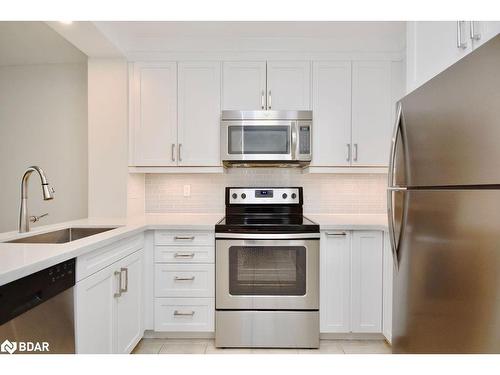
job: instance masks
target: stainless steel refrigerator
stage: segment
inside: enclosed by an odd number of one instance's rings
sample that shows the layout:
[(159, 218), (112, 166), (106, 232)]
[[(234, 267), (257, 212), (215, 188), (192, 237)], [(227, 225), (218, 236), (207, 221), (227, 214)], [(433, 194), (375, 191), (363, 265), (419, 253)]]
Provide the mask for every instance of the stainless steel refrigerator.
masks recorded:
[(389, 233), (395, 263), (393, 313), (393, 353), (500, 353), (500, 35), (497, 36), (401, 100), (398, 106), (398, 114), (392, 142), (388, 195)]

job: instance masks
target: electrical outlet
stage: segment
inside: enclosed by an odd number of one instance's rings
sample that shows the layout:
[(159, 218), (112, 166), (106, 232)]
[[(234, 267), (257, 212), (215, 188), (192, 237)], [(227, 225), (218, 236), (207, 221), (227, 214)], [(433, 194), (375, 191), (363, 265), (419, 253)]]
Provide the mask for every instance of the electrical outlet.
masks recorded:
[(185, 197), (189, 197), (190, 195), (190, 185), (184, 185), (183, 190), (183, 196)]

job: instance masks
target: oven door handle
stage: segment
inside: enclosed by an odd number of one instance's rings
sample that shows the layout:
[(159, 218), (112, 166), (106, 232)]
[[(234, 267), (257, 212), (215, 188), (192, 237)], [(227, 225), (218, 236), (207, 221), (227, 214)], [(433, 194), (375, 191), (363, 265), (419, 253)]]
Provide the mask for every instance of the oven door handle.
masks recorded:
[(216, 239), (243, 239), (260, 240), (279, 239), (283, 240), (292, 239), (320, 239), (320, 232), (316, 233), (279, 233), (273, 234), (265, 233), (261, 234), (255, 233), (215, 233)]

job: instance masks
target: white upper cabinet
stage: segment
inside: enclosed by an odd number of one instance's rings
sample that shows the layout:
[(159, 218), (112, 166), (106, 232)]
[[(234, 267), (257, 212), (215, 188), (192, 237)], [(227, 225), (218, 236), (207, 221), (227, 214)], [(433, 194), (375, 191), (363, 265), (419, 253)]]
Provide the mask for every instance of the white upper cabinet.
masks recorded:
[(219, 134), (221, 103), (221, 67), (219, 62), (179, 62), (178, 67), (178, 136), (177, 157), (179, 166), (220, 166), (220, 138)]
[(310, 61), (268, 61), (267, 66), (267, 109), (272, 110), (311, 110), (310, 90), (311, 82), (310, 65)]
[(500, 22), (496, 21), (485, 22), (481, 21), (413, 21), (407, 23), (407, 93), (418, 87), (445, 69), (500, 32)]
[(254, 61), (246, 62), (239, 61), (235, 62), (223, 62), (223, 101), (222, 108), (225, 110), (259, 110), (266, 109), (266, 61)]
[(365, 333), (378, 333), (382, 332), (382, 312), (383, 290), (383, 233), (378, 231), (354, 231), (352, 235), (352, 250), (351, 259), (352, 263), (351, 276), (351, 285), (352, 319), (351, 326), (352, 332)]
[(311, 165), (316, 166), (350, 166), (351, 146), (351, 62), (335, 61), (313, 62), (313, 116), (314, 120), (313, 131), (313, 157)]
[(177, 164), (172, 152), (177, 142), (177, 64), (173, 62), (163, 62), (161, 63), (134, 63), (130, 84), (131, 88), (130, 102), (131, 110), (130, 144), (131, 152), (130, 159), (131, 165), (140, 166), (172, 166)]
[(352, 68), (352, 166), (387, 166), (389, 157), (390, 143), (390, 137), (392, 129), (391, 117), (391, 109), (395, 111), (395, 105), (391, 101), (391, 66), (389, 61), (355, 61)]

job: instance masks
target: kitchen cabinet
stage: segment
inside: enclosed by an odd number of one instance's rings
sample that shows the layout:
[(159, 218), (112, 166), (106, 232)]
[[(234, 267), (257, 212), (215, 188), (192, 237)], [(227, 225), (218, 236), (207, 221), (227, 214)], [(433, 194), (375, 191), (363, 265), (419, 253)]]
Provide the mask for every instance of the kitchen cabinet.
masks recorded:
[[(130, 87), (130, 160), (129, 165), (138, 167), (220, 167), (220, 139), (219, 135), (221, 99), (221, 67), (219, 62), (181, 62), (143, 63), (134, 63), (131, 68)], [(176, 168), (169, 170), (175, 172)]]
[(161, 63), (135, 63), (131, 69), (130, 94), (130, 141), (131, 157), (130, 164), (137, 166), (176, 166), (175, 149), (177, 142), (177, 64), (173, 62), (163, 62)]
[(74, 290), (75, 296), (76, 353), (93, 353), (108, 354), (130, 353), (142, 337), (143, 333), (142, 328), (142, 273), (143, 251), (139, 250), (76, 283)]
[(392, 128), (391, 117), (391, 109), (395, 112), (395, 105), (391, 107), (391, 67), (389, 61), (357, 61), (352, 64), (352, 137), (351, 158), (353, 166), (387, 166), (389, 158), (390, 140)]
[(496, 21), (485, 22), (481, 21), (415, 21), (407, 23), (407, 93), (418, 87), (469, 53), (500, 32), (500, 22)]
[(325, 333), (382, 333), (382, 297), (383, 265), (382, 261), (383, 247), (383, 236), (381, 231), (323, 231), (321, 239), (320, 310), (320, 332)]
[(258, 110), (265, 109), (267, 93), (266, 90), (266, 61), (237, 61), (233, 62), (223, 62), (223, 97), (222, 108), (225, 110)]
[(310, 95), (310, 88), (311, 82), (310, 65), (310, 61), (268, 61), (267, 66), (267, 108), (270, 110), (311, 110)]
[(350, 288), (351, 276), (351, 232), (345, 231), (327, 231), (322, 233), (321, 241), (320, 262), (320, 320), (321, 332), (329, 332), (346, 333), (350, 332), (351, 292)]
[(351, 61), (323, 61), (313, 63), (313, 115), (314, 119), (313, 130), (313, 156), (311, 166), (350, 166), (351, 134)]
[(178, 132), (177, 157), (179, 166), (220, 166), (220, 134), (221, 70), (220, 62), (179, 62), (178, 67)]
[(223, 102), (222, 109), (227, 110), (311, 110), (311, 70), (309, 61), (270, 61), (240, 62), (223, 62)]
[(319, 61), (313, 63), (313, 114), (314, 118), (313, 135), (313, 158), (310, 167), (386, 167), (388, 163), (388, 157), (392, 124), (391, 110), (396, 109), (393, 101), (392, 83), (401, 77), (392, 76), (391, 61)]
[(353, 332), (382, 332), (382, 286), (383, 264), (382, 260), (383, 256), (383, 239), (382, 232), (376, 231), (354, 231), (352, 236), (351, 259), (351, 291), (352, 313), (351, 311), (352, 323), (351, 328)]
[(394, 267), (392, 251), (389, 238), (388, 237), (388, 232), (384, 232), (383, 268), (383, 335), (390, 344), (392, 341), (392, 314), (393, 292), (393, 277)]

